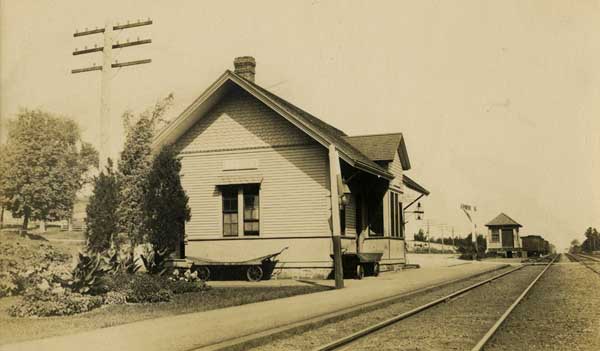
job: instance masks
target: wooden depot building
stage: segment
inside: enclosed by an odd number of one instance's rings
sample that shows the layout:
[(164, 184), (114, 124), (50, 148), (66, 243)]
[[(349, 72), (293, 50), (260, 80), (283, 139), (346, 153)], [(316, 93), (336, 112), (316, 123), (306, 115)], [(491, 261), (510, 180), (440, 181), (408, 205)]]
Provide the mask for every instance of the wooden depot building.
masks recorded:
[[(331, 257), (333, 222), (339, 216), (343, 256), (377, 257), (381, 271), (401, 267), (406, 261), (404, 228), (406, 208), (410, 201), (430, 193), (404, 173), (412, 168), (402, 133), (350, 136), (256, 84), (255, 79), (255, 60), (251, 57), (241, 57), (234, 60), (235, 72), (226, 71), (199, 97), (155, 138), (154, 148), (169, 144), (175, 144), (182, 162), (182, 183), (189, 198), (192, 219), (186, 224), (186, 241), (178, 253), (181, 258), (239, 262), (286, 249), (279, 257), (275, 273), (282, 277), (324, 277), (331, 274), (333, 262)], [(340, 197), (341, 206), (332, 206), (332, 181), (335, 182), (335, 195)]]
[(523, 226), (504, 213), (501, 213), (488, 223), (486, 225), (488, 232), (486, 237), (487, 243), (487, 253), (494, 253), (509, 258), (522, 256), (522, 243), (520, 238), (519, 229)]

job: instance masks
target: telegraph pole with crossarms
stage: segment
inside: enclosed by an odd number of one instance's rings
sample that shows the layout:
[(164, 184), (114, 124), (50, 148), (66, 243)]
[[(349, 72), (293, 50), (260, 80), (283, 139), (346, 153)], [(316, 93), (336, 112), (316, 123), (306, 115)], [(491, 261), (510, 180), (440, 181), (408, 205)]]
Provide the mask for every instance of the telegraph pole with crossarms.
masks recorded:
[(150, 63), (152, 59), (145, 59), (120, 63), (118, 62), (112, 62), (112, 55), (113, 49), (121, 49), (151, 43), (152, 39), (139, 39), (132, 41), (128, 40), (124, 43), (115, 42), (113, 34), (116, 31), (137, 27), (152, 25), (152, 20), (148, 19), (144, 21), (138, 21), (130, 23), (113, 25), (110, 19), (106, 21), (104, 28), (97, 28), (90, 30), (86, 28), (83, 32), (76, 31), (73, 35), (75, 38), (89, 35), (102, 34), (104, 38), (102, 47), (87, 48), (86, 46), (83, 50), (74, 49), (73, 56), (102, 52), (102, 66), (98, 66), (94, 65), (90, 67), (75, 69), (71, 71), (72, 74), (96, 71), (102, 71), (100, 115), (98, 120), (99, 158), (99, 170), (103, 170), (107, 163), (110, 127), (111, 125), (110, 110), (112, 69), (142, 64)]

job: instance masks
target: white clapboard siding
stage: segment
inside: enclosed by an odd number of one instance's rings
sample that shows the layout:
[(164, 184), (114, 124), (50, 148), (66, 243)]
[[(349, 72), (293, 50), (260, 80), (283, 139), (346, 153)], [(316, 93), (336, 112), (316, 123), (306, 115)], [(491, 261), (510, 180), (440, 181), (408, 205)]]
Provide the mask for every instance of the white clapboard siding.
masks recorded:
[[(330, 235), (331, 231), (329, 223), (330, 211), (327, 150), (300, 131), (284, 119), (244, 92), (238, 91), (227, 96), (202, 118), (176, 143), (182, 158), (182, 183), (189, 197), (192, 219), (186, 224), (186, 232), (189, 238), (222, 238), (222, 203), (218, 183), (224, 177), (245, 177), (262, 178), (260, 190), (260, 237), (269, 237)], [(241, 165), (239, 170), (232, 169), (236, 164)]]
[(388, 163), (387, 167), (388, 171), (392, 173), (394, 175), (394, 179), (392, 180), (390, 185), (400, 189), (403, 189), (403, 178), (402, 180), (403, 171), (402, 167), (398, 153), (395, 153), (395, 157), (392, 161)]
[(221, 218), (222, 204), (219, 189), (216, 185), (223, 173), (232, 173), (221, 169), (223, 160), (251, 158), (258, 160), (260, 167), (256, 170), (234, 172), (238, 174), (260, 174), (263, 178), (260, 190), (260, 218), (261, 236), (303, 236), (326, 235), (330, 234), (329, 223), (329, 186), (326, 172), (327, 158), (325, 149), (318, 145), (268, 149), (261, 149), (246, 151), (233, 151), (191, 154), (184, 154), (182, 160), (182, 183), (189, 197), (192, 217), (186, 228), (186, 232), (190, 238), (197, 237), (221, 237)]
[(271, 147), (295, 145), (313, 143), (311, 138), (266, 106), (247, 93), (239, 89), (231, 92), (227, 95), (205, 116), (178, 140), (177, 144), (182, 152), (241, 149), (261, 147)]
[(355, 196), (351, 194), (349, 203), (347, 205), (345, 211), (346, 228), (345, 233), (347, 235), (356, 235), (356, 200)]

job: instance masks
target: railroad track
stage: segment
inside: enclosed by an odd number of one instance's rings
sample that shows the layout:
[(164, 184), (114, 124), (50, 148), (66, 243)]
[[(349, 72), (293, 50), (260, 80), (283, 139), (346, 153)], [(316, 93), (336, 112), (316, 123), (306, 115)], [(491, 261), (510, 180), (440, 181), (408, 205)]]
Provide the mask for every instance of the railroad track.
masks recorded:
[(581, 263), (583, 265), (595, 273), (599, 275), (600, 275), (600, 269), (599, 269), (595, 266), (589, 263), (589, 262), (600, 263), (600, 259), (598, 258), (586, 255), (579, 254), (575, 254), (567, 253), (566, 256), (572, 261)]
[[(480, 282), (454, 292), (446, 296), (437, 299), (408, 311), (385, 320), (346, 336), (314, 349), (314, 351), (325, 351), (347, 349), (351, 349), (351, 345), (368, 336), (387, 327), (394, 325), (403, 320), (427, 310), (435, 306), (452, 300), (457, 297), (477, 288), (515, 272), (529, 265), (525, 264)], [(482, 350), (483, 348), (514, 309), (548, 269), (556, 260), (560, 255), (556, 255), (552, 259), (519, 296), (513, 303), (488, 331), (472, 350), (475, 351)]]

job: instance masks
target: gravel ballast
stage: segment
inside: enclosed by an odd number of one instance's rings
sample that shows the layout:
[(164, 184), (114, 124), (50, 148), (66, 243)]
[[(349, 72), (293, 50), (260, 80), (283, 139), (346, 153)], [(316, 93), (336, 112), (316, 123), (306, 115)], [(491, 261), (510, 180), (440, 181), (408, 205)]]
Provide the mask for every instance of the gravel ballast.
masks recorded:
[[(311, 350), (318, 346), (322, 345), (376, 323), (412, 309), (460, 289), (491, 277), (509, 269), (510, 268), (487, 274), (429, 292), (416, 295), (373, 311), (362, 313), (358, 315), (321, 326), (317, 326), (305, 331), (297, 331), (279, 336), (279, 338), (269, 343), (257, 346), (251, 350)], [(525, 287), (543, 268), (541, 265), (534, 267), (526, 267), (495, 282), (470, 292), (450, 303), (432, 309), (433, 311), (446, 305), (462, 304), (461, 300), (481, 289), (489, 289), (489, 287), (512, 287), (516, 295), (511, 296), (513, 300)], [(404, 344), (398, 342), (395, 337), (384, 336), (386, 342), (375, 342), (369, 341), (364, 345), (360, 344), (352, 345), (350, 349), (414, 349), (421, 343), (421, 336), (403, 334), (397, 339), (404, 339)], [(410, 321), (420, 317), (415, 316), (399, 323), (403, 326), (407, 322), (415, 325), (415, 329), (419, 329), (421, 334), (426, 334), (433, 330), (434, 334), (443, 332), (443, 326), (439, 330), (437, 325), (415, 323)], [(452, 326), (453, 322), (445, 322), (445, 315), (438, 321), (447, 328)], [(493, 288), (489, 293), (488, 298), (492, 299), (495, 293)], [(457, 342), (464, 346), (460, 341), (462, 337), (457, 334)], [(391, 330), (397, 327), (391, 327), (380, 333)], [(444, 346), (440, 349), (453, 349)], [(476, 319), (482, 319), (477, 314)], [(458, 347), (457, 349), (464, 349), (464, 347)]]
[(600, 277), (581, 264), (573, 262), (552, 266), (531, 291), (524, 301), (517, 307), (490, 341), (485, 350), (519, 350), (523, 349), (532, 350), (600, 350)]

